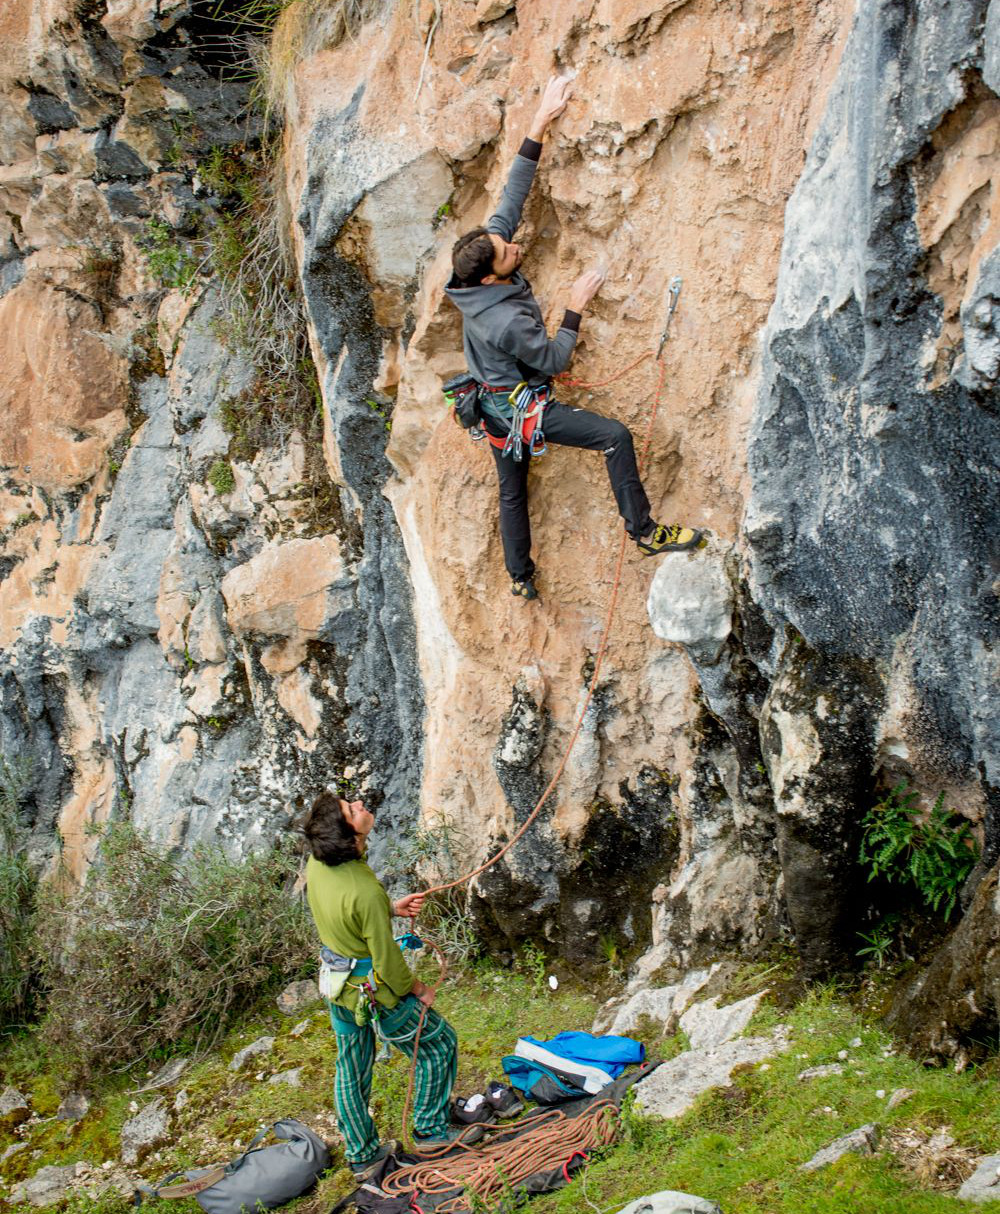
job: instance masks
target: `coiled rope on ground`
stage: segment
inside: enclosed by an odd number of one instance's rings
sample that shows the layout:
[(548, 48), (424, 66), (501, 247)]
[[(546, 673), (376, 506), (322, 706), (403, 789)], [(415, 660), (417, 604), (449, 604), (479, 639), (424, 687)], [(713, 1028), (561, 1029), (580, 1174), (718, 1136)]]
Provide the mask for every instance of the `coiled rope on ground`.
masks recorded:
[[(486, 1126), (486, 1140), (473, 1146), (460, 1141), (418, 1151), (418, 1162), (404, 1166), (383, 1179), (380, 1188), (392, 1195), (417, 1193), (441, 1195), (456, 1188), (473, 1193), (482, 1201), (490, 1201), (537, 1173), (551, 1170), (561, 1162), (568, 1181), (570, 1164), (577, 1155), (586, 1159), (593, 1150), (613, 1144), (618, 1133), (618, 1108), (612, 1100), (595, 1100), (584, 1114), (570, 1118), (560, 1109), (543, 1110), (517, 1121), (517, 1134), (512, 1138), (510, 1125)], [(438, 1214), (453, 1214), (468, 1207), (466, 1197), (459, 1195), (436, 1207)]]

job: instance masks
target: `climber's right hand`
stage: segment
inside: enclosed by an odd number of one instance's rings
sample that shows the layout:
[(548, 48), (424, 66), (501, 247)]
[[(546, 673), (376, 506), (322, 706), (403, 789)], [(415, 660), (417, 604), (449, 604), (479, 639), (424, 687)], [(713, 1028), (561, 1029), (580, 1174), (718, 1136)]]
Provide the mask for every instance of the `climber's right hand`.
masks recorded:
[(596, 295), (604, 281), (604, 276), (600, 271), (590, 270), (583, 274), (573, 285), (570, 291), (569, 302), (568, 306), (571, 310), (582, 313), (592, 299)]

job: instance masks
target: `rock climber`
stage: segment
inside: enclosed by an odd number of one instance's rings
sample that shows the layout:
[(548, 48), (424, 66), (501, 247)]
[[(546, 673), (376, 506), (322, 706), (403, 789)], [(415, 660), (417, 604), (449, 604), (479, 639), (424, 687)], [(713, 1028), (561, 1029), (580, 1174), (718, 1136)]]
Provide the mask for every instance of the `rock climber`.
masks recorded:
[(344, 1139), (348, 1163), (356, 1177), (363, 1177), (396, 1148), (392, 1141), (381, 1142), (369, 1111), (376, 1036), (399, 1047), (410, 1059), (422, 1005), (427, 1008), (416, 1060), (414, 1139), (418, 1146), (451, 1142), (462, 1130), (450, 1128), (450, 1101), (457, 1070), (457, 1037), (451, 1025), (433, 1009), (435, 991), (413, 976), (393, 935), (392, 916), (416, 917), (425, 897), (415, 892), (393, 903), (363, 856), (375, 817), (360, 800), (347, 801), (325, 790), (312, 803), (302, 828), (311, 852), (306, 868), (308, 903), (322, 944), (320, 986), (325, 995), (323, 967), (327, 966), (334, 982), (328, 1004), (337, 1046), (334, 1093), (338, 1126)]
[[(624, 424), (547, 397), (552, 378), (567, 367), (574, 349), (583, 312), (604, 281), (601, 271), (589, 270), (573, 284), (557, 335), (550, 339), (530, 285), (520, 271), (523, 249), (513, 240), (536, 170), (547, 128), (568, 106), (570, 80), (554, 76), (545, 88), (528, 134), (518, 151), (497, 211), (484, 227), (475, 228), (458, 239), (452, 251), (453, 273), (445, 292), (462, 313), (464, 350), (470, 374), (480, 384), (479, 405), (499, 477), (500, 525), (506, 568), (512, 579), (512, 594), (524, 599), (536, 599), (528, 507), (527, 481), (533, 443), (529, 433), (538, 423), (539, 413), (516, 435), (525, 414), (542, 401), (541, 422), (546, 442), (603, 451), (611, 486), (627, 530), (644, 556), (692, 548), (700, 542), (701, 532), (687, 527), (655, 523), (639, 476), (632, 437)], [(523, 384), (531, 395), (512, 392)]]

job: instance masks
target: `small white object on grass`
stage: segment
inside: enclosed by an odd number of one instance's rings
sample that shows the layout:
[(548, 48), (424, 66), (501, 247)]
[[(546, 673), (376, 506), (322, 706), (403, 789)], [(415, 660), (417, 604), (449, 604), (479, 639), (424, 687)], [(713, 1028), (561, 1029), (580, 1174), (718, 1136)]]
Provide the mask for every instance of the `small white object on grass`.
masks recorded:
[(557, 990), (559, 985), (558, 979), (554, 974), (549, 976), (548, 980), (548, 984), (551, 990), (553, 991)]

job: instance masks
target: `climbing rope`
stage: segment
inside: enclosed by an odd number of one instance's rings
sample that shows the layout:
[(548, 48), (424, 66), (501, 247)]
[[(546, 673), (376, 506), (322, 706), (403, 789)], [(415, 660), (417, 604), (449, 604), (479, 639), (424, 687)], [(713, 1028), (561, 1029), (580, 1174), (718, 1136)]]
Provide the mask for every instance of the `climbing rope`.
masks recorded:
[[(508, 1126), (486, 1126), (486, 1139), (473, 1146), (460, 1141), (417, 1152), (419, 1162), (401, 1167), (379, 1183), (384, 1192), (396, 1196), (414, 1193), (439, 1196), (457, 1188), (474, 1194), (486, 1204), (536, 1173), (549, 1171), (561, 1163), (568, 1181), (570, 1164), (576, 1156), (586, 1160), (591, 1152), (614, 1142), (618, 1131), (618, 1110), (615, 1102), (606, 1099), (594, 1101), (584, 1114), (569, 1118), (560, 1108), (541, 1111), (519, 1120), (515, 1137)], [(437, 1214), (451, 1214), (467, 1208), (467, 1199), (460, 1195), (435, 1206)]]
[[(504, 846), (477, 868), (453, 880), (433, 886), (422, 892), (426, 895), (445, 891), (470, 882), (497, 863), (523, 836), (535, 820), (561, 778), (584, 721), (596, 688), (607, 647), (618, 597), (628, 535), (623, 528), (621, 536), (604, 623), (587, 692), (559, 764), (529, 815)], [(666, 368), (663, 352), (679, 297), (681, 280), (674, 277), (669, 287), (667, 313), (656, 356), (659, 369), (656, 388), (639, 459), (640, 477), (645, 473), (653, 432), (661, 401)], [(421, 1010), (416, 1032), (402, 1119), (402, 1134), (406, 1138), (414, 1088), (417, 1054), (427, 1010), (426, 1004)], [(649, 350), (608, 379), (589, 383), (560, 376), (559, 381), (567, 386), (587, 389), (604, 387), (616, 382), (653, 355)], [(425, 936), (425, 941), (435, 950), (442, 971), (433, 989), (435, 997), (446, 976), (447, 968), (442, 950)]]

